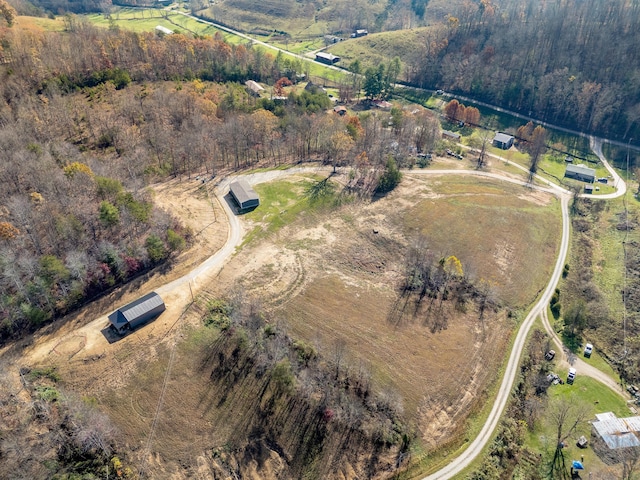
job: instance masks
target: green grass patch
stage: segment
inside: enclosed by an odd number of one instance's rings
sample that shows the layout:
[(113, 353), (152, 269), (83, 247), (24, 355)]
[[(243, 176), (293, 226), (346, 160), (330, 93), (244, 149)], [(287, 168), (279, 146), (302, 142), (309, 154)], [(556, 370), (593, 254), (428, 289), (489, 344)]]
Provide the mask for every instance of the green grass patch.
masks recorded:
[[(594, 420), (597, 413), (612, 412), (619, 417), (631, 416), (631, 412), (622, 397), (601, 383), (588, 377), (581, 377), (578, 371), (574, 385), (552, 385), (548, 391), (549, 402), (556, 400), (572, 403), (579, 403), (586, 409), (587, 415), (586, 420)], [(555, 436), (554, 425), (545, 420), (544, 412), (534, 429), (530, 433), (525, 443), (525, 447), (536, 452), (545, 452), (555, 447)], [(600, 462), (591, 448), (583, 450), (576, 447), (575, 442), (582, 434), (590, 439), (591, 425), (585, 421), (578, 428), (576, 433), (568, 440), (568, 447), (565, 453), (565, 458), (577, 458), (582, 455), (591, 462)], [(561, 378), (566, 379), (567, 370), (555, 370)]]
[(246, 235), (243, 245), (265, 238), (293, 222), (301, 215), (310, 213), (318, 210), (335, 207), (339, 203), (340, 194), (335, 191), (312, 202), (306, 194), (306, 190), (315, 182), (321, 181), (323, 177), (313, 176), (307, 176), (303, 181), (287, 180), (276, 181), (257, 185), (254, 187), (260, 198), (260, 206), (251, 212), (246, 214), (247, 219), (260, 224)]

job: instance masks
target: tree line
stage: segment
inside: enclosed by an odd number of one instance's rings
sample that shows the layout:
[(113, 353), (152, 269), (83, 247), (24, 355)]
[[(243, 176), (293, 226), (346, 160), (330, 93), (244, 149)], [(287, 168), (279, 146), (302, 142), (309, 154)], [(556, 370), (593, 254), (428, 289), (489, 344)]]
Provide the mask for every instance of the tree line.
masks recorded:
[(424, 87), (441, 88), (461, 93), (553, 123), (588, 132), (595, 132), (621, 139), (640, 138), (640, 75), (640, 54), (633, 46), (639, 42), (640, 8), (636, 1), (618, 0), (603, 3), (596, 0), (555, 0), (548, 2), (514, 1), (469, 3), (451, 14), (447, 25), (432, 28), (425, 43), (408, 60), (407, 73), (411, 82)]

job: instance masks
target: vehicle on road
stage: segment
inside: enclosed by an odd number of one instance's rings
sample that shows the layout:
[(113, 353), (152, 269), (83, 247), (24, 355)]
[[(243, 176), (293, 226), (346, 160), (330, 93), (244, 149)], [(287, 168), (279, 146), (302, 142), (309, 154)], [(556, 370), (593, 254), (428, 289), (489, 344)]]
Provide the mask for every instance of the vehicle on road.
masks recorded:
[(589, 358), (590, 358), (591, 355), (593, 350), (593, 345), (589, 343), (588, 342), (585, 346), (584, 351), (584, 357)]
[(569, 368), (569, 370), (566, 383), (569, 384), (573, 384), (575, 379), (576, 373), (576, 369), (574, 368)]

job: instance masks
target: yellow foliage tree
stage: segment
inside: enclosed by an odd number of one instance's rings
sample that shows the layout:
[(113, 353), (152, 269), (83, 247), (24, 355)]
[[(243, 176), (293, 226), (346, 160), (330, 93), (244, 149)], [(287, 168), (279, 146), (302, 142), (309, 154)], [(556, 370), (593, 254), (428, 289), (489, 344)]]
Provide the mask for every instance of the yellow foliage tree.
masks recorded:
[(0, 238), (6, 240), (14, 238), (21, 232), (9, 222), (0, 222)]
[(31, 201), (36, 204), (39, 204), (43, 202), (44, 200), (43, 196), (38, 192), (32, 192), (30, 195)]
[(460, 277), (464, 276), (462, 265), (460, 261), (456, 256), (450, 256), (445, 259), (444, 264), (444, 268), (447, 273), (453, 276)]
[(64, 173), (67, 178), (72, 179), (75, 175), (79, 173), (83, 173), (92, 178), (94, 177), (94, 174), (89, 166), (85, 164), (78, 162), (73, 162), (63, 168)]

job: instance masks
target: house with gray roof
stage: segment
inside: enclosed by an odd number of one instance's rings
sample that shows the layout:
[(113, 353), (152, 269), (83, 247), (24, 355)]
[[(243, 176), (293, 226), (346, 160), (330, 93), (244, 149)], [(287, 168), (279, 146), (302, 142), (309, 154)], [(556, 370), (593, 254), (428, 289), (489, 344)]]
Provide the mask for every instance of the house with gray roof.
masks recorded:
[(612, 412), (605, 412), (607, 413), (596, 414), (596, 421), (592, 421), (592, 434), (597, 440), (601, 440), (601, 447), (605, 447), (609, 450), (614, 450), (624, 448), (640, 447), (640, 416), (619, 418)]
[(595, 169), (587, 167), (583, 164), (574, 165), (572, 164), (568, 164), (565, 173), (565, 177), (574, 179), (589, 183), (593, 183), (596, 178), (596, 173)]
[(493, 146), (506, 150), (512, 147), (514, 143), (514, 137), (510, 135), (503, 133), (496, 133), (492, 142)]
[(325, 64), (332, 65), (339, 62), (341, 58), (338, 56), (329, 53), (323, 52), (318, 52), (315, 57), (316, 61), (320, 62)]

